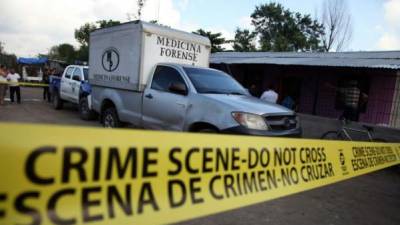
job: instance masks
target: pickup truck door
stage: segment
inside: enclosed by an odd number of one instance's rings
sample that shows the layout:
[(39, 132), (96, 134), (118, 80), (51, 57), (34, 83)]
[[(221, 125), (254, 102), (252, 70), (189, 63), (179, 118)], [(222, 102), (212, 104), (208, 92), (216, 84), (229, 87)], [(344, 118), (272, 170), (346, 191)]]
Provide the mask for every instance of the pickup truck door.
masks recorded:
[(77, 67), (76, 67), (73, 73), (73, 75), (71, 81), (71, 101), (75, 103), (79, 103), (79, 95), (81, 82), (83, 79), (83, 74), (81, 68)]
[[(143, 94), (143, 124), (144, 128), (157, 129), (178, 130), (182, 130), (186, 116), (187, 106), (188, 108), (187, 85), (179, 72), (174, 68), (166, 66), (158, 66), (155, 71), (151, 84), (148, 85)], [(181, 88), (176, 88), (177, 85)], [(175, 85), (175, 88), (171, 87)]]
[(72, 92), (71, 85), (72, 75), (75, 68), (76, 67), (69, 67), (65, 70), (60, 82), (60, 95), (61, 99), (68, 100), (72, 99), (71, 98), (71, 90)]

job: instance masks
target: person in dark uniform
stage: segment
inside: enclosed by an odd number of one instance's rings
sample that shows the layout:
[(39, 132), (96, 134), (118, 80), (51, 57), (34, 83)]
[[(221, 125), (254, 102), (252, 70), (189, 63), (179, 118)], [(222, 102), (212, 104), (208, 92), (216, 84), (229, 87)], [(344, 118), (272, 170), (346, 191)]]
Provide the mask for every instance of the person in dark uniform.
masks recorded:
[(49, 85), (49, 81), (51, 70), (47, 68), (46, 68), (43, 75), (43, 84), (45, 84), (47, 85), (43, 87), (43, 100), (48, 100), (46, 101), (50, 102), (50, 98)]

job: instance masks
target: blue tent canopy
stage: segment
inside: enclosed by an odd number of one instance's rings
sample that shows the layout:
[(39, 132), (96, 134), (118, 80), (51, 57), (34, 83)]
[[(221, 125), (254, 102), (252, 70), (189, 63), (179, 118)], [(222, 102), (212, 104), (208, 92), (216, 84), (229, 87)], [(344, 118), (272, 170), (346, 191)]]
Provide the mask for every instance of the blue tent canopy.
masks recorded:
[(17, 62), (20, 64), (25, 64), (32, 65), (43, 64), (47, 63), (48, 59), (46, 58), (25, 58), (21, 57), (19, 58), (18, 58)]

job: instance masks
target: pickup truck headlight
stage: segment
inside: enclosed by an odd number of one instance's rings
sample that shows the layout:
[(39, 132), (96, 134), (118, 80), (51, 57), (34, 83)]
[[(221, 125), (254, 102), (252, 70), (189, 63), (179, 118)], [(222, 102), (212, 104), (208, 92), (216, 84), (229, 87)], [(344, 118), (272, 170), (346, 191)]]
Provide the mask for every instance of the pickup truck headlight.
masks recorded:
[(232, 115), (233, 117), (239, 124), (244, 126), (250, 129), (263, 130), (268, 130), (268, 127), (263, 117), (255, 114), (240, 112), (232, 112)]

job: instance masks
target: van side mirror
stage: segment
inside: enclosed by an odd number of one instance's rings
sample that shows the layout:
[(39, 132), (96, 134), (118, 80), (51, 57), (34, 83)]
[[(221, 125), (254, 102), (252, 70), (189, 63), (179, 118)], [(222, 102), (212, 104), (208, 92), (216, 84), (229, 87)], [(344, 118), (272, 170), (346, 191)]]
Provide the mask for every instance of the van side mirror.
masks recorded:
[(169, 89), (170, 92), (182, 95), (187, 95), (187, 89), (184, 83), (176, 82), (170, 84), (168, 89)]

